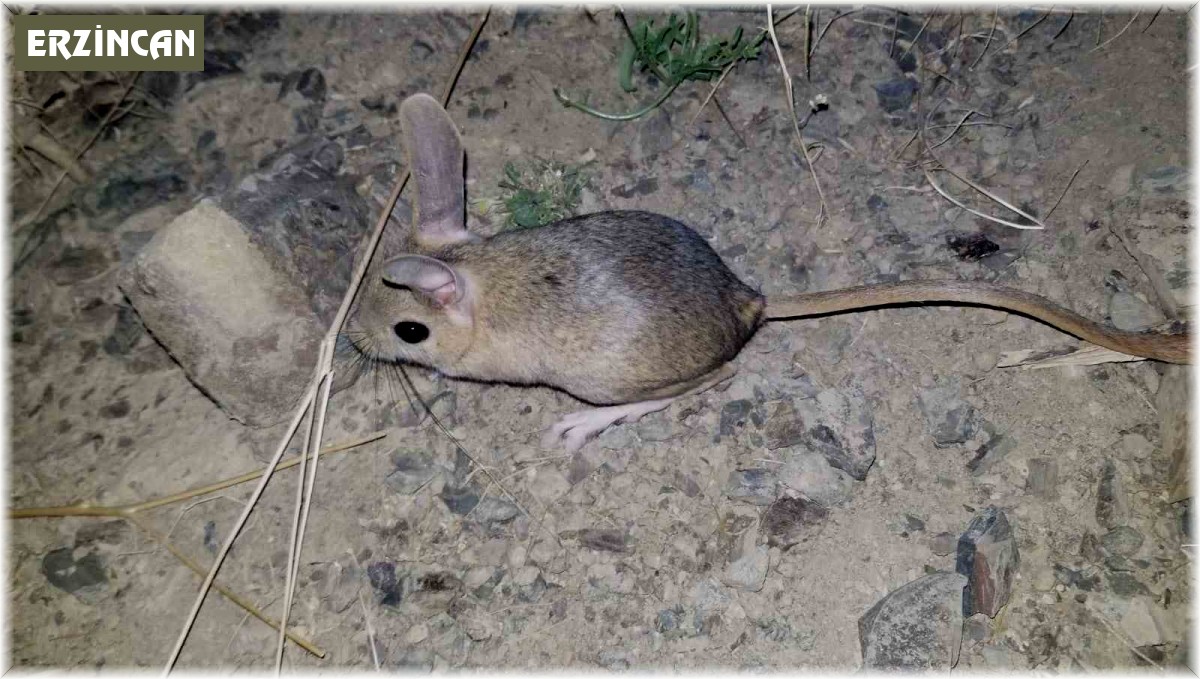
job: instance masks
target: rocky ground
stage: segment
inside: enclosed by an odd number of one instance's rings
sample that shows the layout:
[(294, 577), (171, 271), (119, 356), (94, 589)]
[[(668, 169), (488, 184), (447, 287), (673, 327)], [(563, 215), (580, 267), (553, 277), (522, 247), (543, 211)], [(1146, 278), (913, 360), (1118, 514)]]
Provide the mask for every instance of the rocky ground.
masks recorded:
[[(395, 374), (367, 375), (334, 394), (324, 440), (333, 443), (383, 430), (386, 439), (322, 460), (290, 624), (328, 653), (323, 660), (289, 645), (287, 667), (748, 669), (898, 667), (1071, 670), (1185, 666), (1190, 626), (1189, 502), (1173, 497), (1170, 413), (1182, 410), (1177, 373), (1151, 361), (1027, 370), (996, 367), (1002, 352), (1069, 348), (1077, 342), (1027, 318), (992, 310), (925, 306), (767, 325), (741, 354), (735, 379), (631, 425), (612, 429), (574, 456), (539, 448), (540, 431), (579, 404), (560, 392), (455, 381), (417, 368), (406, 371), (445, 429), (411, 405)], [(494, 234), (504, 221), (485, 201), (500, 195), (505, 163), (538, 157), (590, 162), (581, 211), (632, 207), (672, 215), (700, 231), (738, 275), (770, 296), (874, 282), (946, 278), (994, 281), (1046, 296), (1090, 317), (1139, 328), (1188, 311), (1187, 15), (1177, 9), (1131, 16), (1054, 12), (919, 15), (868, 8), (836, 18), (829, 7), (815, 13), (807, 68), (803, 9), (777, 28), (801, 117), (818, 94), (829, 101), (805, 126), (828, 212), (819, 220), (819, 194), (794, 138), (774, 48), (729, 72), (714, 102), (699, 110), (711, 85), (686, 83), (658, 110), (634, 122), (607, 122), (559, 105), (555, 86), (607, 110), (629, 110), (659, 90), (644, 78), (634, 96), (621, 93), (614, 72), (625, 34), (611, 12), (507, 10), (494, 10), (447, 106), (463, 133), (472, 230)], [(411, 92), (440, 91), (477, 16), (402, 12), (385, 15), (266, 14), (211, 17), (204, 74), (143, 74), (128, 100), (120, 97), (129, 74), (14, 74), (13, 120), (38, 119), (71, 149), (86, 142), (114, 102), (136, 102), (84, 154), (90, 180), (70, 181), (42, 206), (58, 170), (30, 151), (12, 158), (10, 503), (16, 507), (137, 502), (258, 469), (271, 455), (282, 428), (242, 425), (206, 396), (147, 330), (117, 283), (158, 231), (205, 196), (230, 197), (242, 181), (305, 144), (335, 145), (335, 173), (368, 205), (363, 234), (403, 164), (395, 106)], [(157, 666), (166, 660), (200, 580), (137, 527), (121, 519), (67, 517), (9, 522), (11, 649), (14, 666)], [(277, 473), (221, 571), (220, 581), (273, 616), (280, 615), (296, 470)], [(275, 633), (213, 592), (179, 660), (179, 668), (270, 668)], [(209, 564), (250, 490), (246, 485), (138, 515), (191, 558)], [(922, 126), (941, 163), (1046, 222), (1043, 230), (1018, 230), (973, 216), (933, 192), (919, 164)], [(704, 35), (763, 29), (763, 11), (701, 12)], [(1010, 220), (1018, 217), (940, 171), (937, 185), (978, 210)]]

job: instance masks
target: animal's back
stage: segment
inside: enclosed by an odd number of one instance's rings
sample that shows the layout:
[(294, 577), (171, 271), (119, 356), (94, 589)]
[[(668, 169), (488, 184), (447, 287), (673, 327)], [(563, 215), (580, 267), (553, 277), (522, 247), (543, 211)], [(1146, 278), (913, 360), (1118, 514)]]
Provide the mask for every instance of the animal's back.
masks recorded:
[(491, 356), (525, 366), (534, 361), (538, 374), (530, 376), (496, 376), (501, 379), (542, 381), (598, 404), (642, 399), (655, 390), (701, 376), (733, 358), (757, 328), (766, 300), (739, 280), (700, 235), (679, 222), (652, 213), (624, 211), (581, 216), (536, 229), (503, 233), (487, 241), (459, 246), (445, 253), (448, 258), (463, 262), (485, 280), (486, 321), (502, 353), (521, 352), (524, 356)]

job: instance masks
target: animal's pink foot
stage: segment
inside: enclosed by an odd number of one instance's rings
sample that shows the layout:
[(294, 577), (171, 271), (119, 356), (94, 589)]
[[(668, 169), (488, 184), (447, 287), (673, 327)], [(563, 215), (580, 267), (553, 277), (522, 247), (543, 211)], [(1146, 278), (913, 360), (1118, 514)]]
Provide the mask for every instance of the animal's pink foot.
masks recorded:
[(649, 413), (666, 408), (674, 399), (655, 400), (590, 409), (569, 414), (565, 416), (551, 427), (543, 437), (542, 442), (543, 447), (555, 447), (561, 444), (569, 452), (573, 452), (581, 448), (587, 441), (603, 432), (607, 428), (620, 422), (632, 423)]

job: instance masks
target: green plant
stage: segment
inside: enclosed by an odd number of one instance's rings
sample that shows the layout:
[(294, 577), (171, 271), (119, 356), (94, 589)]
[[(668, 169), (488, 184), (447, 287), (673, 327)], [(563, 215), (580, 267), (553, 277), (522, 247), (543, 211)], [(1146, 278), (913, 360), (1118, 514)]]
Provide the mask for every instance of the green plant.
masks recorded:
[(689, 80), (710, 81), (736, 62), (756, 58), (766, 33), (744, 43), (742, 27), (738, 27), (731, 36), (700, 42), (699, 20), (695, 13), (689, 11), (682, 21), (673, 13), (662, 28), (656, 28), (653, 20), (640, 20), (632, 30), (625, 23), (628, 39), (618, 63), (618, 83), (625, 92), (636, 91), (632, 76), (635, 71), (651, 72), (665, 85), (662, 94), (646, 107), (624, 114), (610, 114), (596, 110), (583, 101), (573, 100), (556, 88), (555, 95), (564, 105), (607, 120), (624, 121), (636, 119), (658, 107), (683, 83)]
[(538, 158), (519, 167), (511, 162), (505, 164), (503, 179), (498, 184), (502, 194), (499, 200), (499, 209), (505, 213), (505, 229), (535, 228), (573, 215), (581, 200), (582, 189), (589, 183), (590, 178), (584, 171), (586, 164), (571, 165)]

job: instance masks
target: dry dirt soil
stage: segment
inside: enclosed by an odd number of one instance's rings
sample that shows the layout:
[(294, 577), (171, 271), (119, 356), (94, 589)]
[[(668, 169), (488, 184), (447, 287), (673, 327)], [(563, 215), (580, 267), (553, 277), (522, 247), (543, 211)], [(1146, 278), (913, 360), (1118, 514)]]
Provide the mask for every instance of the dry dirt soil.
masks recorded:
[[(997, 616), (966, 619), (957, 668), (1078, 670), (1186, 664), (1191, 605), (1188, 502), (1169, 503), (1170, 468), (1155, 403), (1166, 366), (1147, 361), (1028, 370), (995, 367), (1003, 352), (1071, 348), (1077, 341), (1020, 315), (962, 307), (907, 307), (766, 325), (744, 350), (729, 383), (603, 435), (575, 456), (539, 448), (540, 432), (579, 403), (550, 389), (467, 383), (411, 367), (407, 374), (447, 431), (409, 402), (394, 375), (372, 375), (333, 395), (325, 438), (329, 444), (384, 430), (386, 439), (321, 460), (290, 624), (328, 653), (321, 660), (289, 644), (285, 667), (433, 668), (856, 669), (862, 665), (858, 621), (881, 597), (930, 571), (954, 571), (956, 540), (974, 516), (994, 505), (1007, 515), (1021, 557), (1009, 602)], [(768, 39), (758, 59), (737, 66), (702, 110), (711, 83), (686, 83), (656, 111), (634, 122), (608, 122), (558, 104), (555, 86), (609, 111), (629, 110), (662, 90), (646, 77), (631, 96), (615, 80), (624, 33), (612, 12), (503, 9), (494, 10), (448, 104), (468, 151), (469, 227), (486, 235), (503, 226), (479, 201), (498, 196), (505, 163), (543, 157), (570, 163), (593, 157), (581, 211), (632, 207), (670, 215), (698, 229), (740, 277), (770, 295), (917, 278), (987, 280), (1043, 295), (1090, 317), (1135, 326), (1162, 320), (1163, 304), (1130, 250), (1147, 255), (1180, 311), (1188, 312), (1187, 16), (1180, 8), (1131, 15), (1055, 12), (904, 15), (878, 9), (815, 13), (807, 65), (804, 10), (778, 26), (801, 117), (818, 94), (829, 101), (805, 126), (828, 215), (792, 133), (779, 62)], [(345, 172), (387, 188), (403, 168), (395, 105), (411, 92), (441, 90), (477, 14), (402, 13), (225, 15), (208, 21), (209, 69), (202, 75), (145, 78), (84, 157), (93, 179), (65, 185), (42, 207), (58, 169), (30, 151), (10, 158), (11, 261), (28, 252), (10, 280), (10, 503), (17, 507), (138, 502), (261, 468), (281, 431), (241, 426), (204, 395), (143, 328), (115, 285), (118, 271), (158, 229), (204, 196), (222, 192), (301, 136), (322, 135), (345, 146)], [(14, 667), (161, 667), (191, 606), (200, 580), (137, 527), (119, 518), (65, 517), (9, 522), (10, 649)], [(274, 616), (280, 615), (296, 469), (272, 479), (218, 580)], [(129, 74), (13, 74), (13, 120), (37, 117), (71, 149), (88, 140)], [(840, 473), (785, 436), (796, 404), (829, 391), (869, 421), (875, 462), (862, 481)], [(203, 608), (177, 666), (225, 671), (272, 667), (275, 633), (214, 591)], [(209, 564), (251, 490), (249, 483), (138, 515), (191, 559)], [(1043, 230), (1019, 230), (970, 215), (932, 190), (921, 165), (933, 145), (939, 163), (1046, 222)], [(702, 11), (703, 34), (759, 33), (764, 11)], [(799, 496), (820, 505), (780, 537), (762, 520), (770, 501)], [(955, 198), (988, 215), (1020, 219), (941, 170), (930, 176)], [(310, 68), (303, 91), (279, 92)]]

